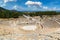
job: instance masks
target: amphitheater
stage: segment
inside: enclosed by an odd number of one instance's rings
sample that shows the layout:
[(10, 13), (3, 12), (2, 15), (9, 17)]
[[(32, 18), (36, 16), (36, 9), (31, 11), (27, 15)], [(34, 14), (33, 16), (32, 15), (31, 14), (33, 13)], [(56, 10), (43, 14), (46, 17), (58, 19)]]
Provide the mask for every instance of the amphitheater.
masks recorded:
[(17, 18), (4, 19), (0, 18), (0, 40), (60, 40), (60, 15), (54, 15), (51, 17), (50, 17), (46, 15), (44, 15), (42, 19), (40, 16), (36, 16), (32, 17), (27, 16), (23, 17), (25, 16)]

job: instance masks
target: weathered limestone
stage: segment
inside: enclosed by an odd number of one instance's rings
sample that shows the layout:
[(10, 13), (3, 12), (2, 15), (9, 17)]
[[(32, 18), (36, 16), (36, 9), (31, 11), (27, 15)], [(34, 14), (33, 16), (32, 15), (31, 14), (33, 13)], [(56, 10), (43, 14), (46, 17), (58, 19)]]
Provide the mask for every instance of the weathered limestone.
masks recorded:
[[(52, 19), (51, 17), (48, 18), (47, 16), (46, 19), (45, 18), (41, 19), (41, 18), (39, 19), (39, 17), (37, 18), (36, 17), (33, 17), (33, 18), (36, 18), (37, 20), (40, 20), (40, 21), (42, 25), (40, 25), (38, 22), (39, 22), (39, 21), (37, 22), (35, 21), (28, 20), (22, 17), (22, 18), (17, 18), (17, 19), (10, 19), (8, 20), (7, 18), (6, 20), (3, 19), (0, 20), (0, 40), (60, 40), (60, 25), (58, 23), (56, 23), (56, 21), (53, 20), (49, 20)], [(56, 17), (58, 19), (57, 21), (59, 22), (60, 19), (59, 19)], [(43, 26), (43, 28), (41, 26)], [(40, 19), (41, 19), (41, 20)]]

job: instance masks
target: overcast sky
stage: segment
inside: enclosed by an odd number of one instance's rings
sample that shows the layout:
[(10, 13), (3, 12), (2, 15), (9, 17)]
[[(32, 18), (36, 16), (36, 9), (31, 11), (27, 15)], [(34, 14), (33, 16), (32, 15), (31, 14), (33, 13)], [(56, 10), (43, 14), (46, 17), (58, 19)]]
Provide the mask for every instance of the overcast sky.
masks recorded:
[(12, 10), (12, 9), (20, 11), (42, 11), (51, 10), (49, 11), (54, 10), (55, 11), (60, 10), (60, 0), (0, 0), (0, 7), (4, 7), (4, 8)]

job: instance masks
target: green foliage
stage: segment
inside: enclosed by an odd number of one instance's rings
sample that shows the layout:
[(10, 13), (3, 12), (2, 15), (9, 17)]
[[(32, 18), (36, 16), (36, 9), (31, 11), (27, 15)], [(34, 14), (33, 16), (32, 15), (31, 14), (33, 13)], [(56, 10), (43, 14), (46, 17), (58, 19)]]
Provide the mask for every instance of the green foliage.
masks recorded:
[(41, 16), (42, 18), (42, 15), (50, 15), (48, 16), (55, 15), (59, 15), (60, 13), (60, 12), (52, 11), (46, 11), (34, 12), (20, 12), (11, 10), (7, 10), (3, 8), (0, 7), (0, 18), (18, 18), (19, 16), (23, 16), (23, 14), (33, 16)]

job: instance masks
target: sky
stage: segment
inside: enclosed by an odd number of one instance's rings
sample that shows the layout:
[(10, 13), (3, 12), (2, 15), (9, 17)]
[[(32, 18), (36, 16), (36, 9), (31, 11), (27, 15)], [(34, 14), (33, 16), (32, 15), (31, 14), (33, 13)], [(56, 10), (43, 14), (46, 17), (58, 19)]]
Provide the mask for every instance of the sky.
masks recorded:
[(60, 0), (0, 0), (0, 7), (2, 7), (6, 9), (12, 10), (25, 11), (60, 11)]

